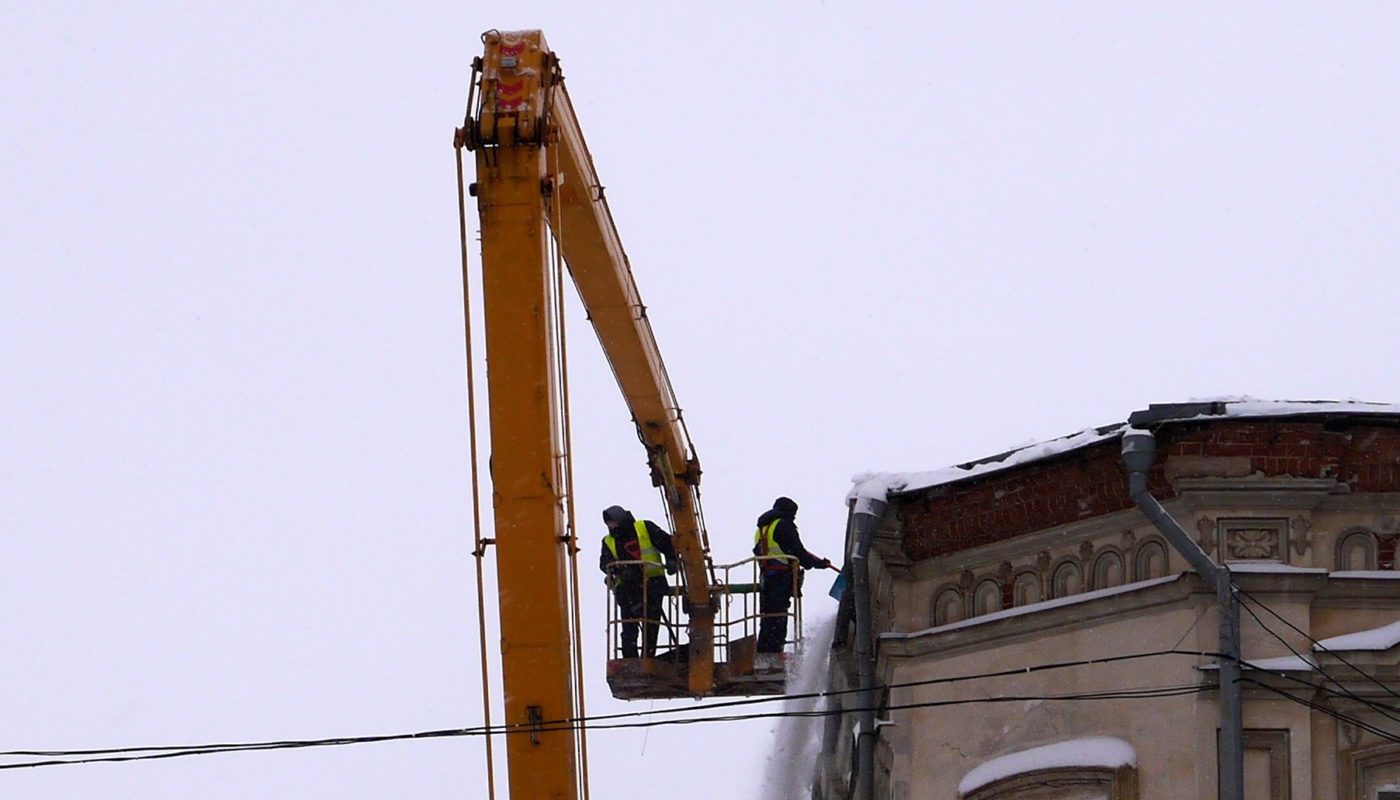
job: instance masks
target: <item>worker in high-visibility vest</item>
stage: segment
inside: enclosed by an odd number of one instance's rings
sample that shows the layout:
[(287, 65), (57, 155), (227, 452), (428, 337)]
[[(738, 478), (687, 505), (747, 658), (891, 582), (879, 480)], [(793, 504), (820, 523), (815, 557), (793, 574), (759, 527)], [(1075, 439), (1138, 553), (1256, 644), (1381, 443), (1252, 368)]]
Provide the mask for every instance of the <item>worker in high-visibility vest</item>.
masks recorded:
[[(637, 658), (639, 653), (637, 644), (639, 629), (644, 621), (646, 632), (642, 650), (648, 658), (654, 657), (664, 601), (670, 590), (666, 575), (677, 572), (677, 558), (670, 534), (649, 520), (637, 521), (630, 512), (619, 506), (611, 506), (603, 511), (603, 520), (610, 531), (603, 537), (599, 565), (606, 576), (618, 606), (621, 620), (621, 649), (624, 658)], [(642, 562), (629, 564), (617, 562)]]
[(803, 545), (795, 521), (798, 505), (788, 497), (778, 497), (771, 508), (758, 517), (753, 553), (760, 558), (760, 605), (761, 619), (756, 650), (761, 653), (774, 653), (783, 651), (787, 629), (787, 613), (800, 578), (800, 571), (805, 568), (831, 568), (831, 561), (808, 552)]

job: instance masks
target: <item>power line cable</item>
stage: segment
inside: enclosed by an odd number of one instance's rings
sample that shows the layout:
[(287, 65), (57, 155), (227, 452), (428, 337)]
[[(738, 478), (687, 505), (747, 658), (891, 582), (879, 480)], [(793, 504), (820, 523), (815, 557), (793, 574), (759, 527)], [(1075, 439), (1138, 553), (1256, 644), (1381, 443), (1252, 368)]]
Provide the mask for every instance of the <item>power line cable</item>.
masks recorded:
[(1295, 632), (1304, 637), (1312, 644), (1314, 648), (1331, 655), (1343, 664), (1356, 672), (1389, 694), (1400, 700), (1400, 694), (1371, 675), (1362, 670), (1344, 658), (1340, 654), (1324, 645), (1277, 613), (1267, 605), (1239, 587), (1235, 586), (1236, 591), (1280, 621)]
[[(1085, 666), (1096, 666), (1168, 655), (1184, 655), (1217, 658), (1221, 655), (1209, 651), (1163, 650), (1086, 659), (1044, 663), (1018, 668), (887, 684), (885, 688), (898, 689), (955, 684), (969, 681), (1034, 674), (1039, 672)], [(584, 724), (669, 714), (700, 713), (721, 709), (779, 702), (826, 698), (858, 693), (860, 689), (845, 689), (741, 699), (703, 704), (680, 708), (665, 708), (545, 721), (542, 725)], [(324, 743), (328, 745), (340, 742), (339, 738), (295, 740), (235, 743), (212, 743), (135, 747), (103, 748), (76, 750), (22, 750), (0, 751), (0, 757), (48, 757), (85, 756), (180, 750), (227, 750), (271, 744)], [(477, 729), (445, 729), (414, 734), (390, 734), (387, 739), (441, 736), (457, 731), (473, 731)], [(484, 734), (497, 733), (512, 726), (492, 726), (489, 722), (480, 728)], [(361, 737), (369, 741), (378, 741), (380, 737)]]
[[(1241, 678), (1242, 682), (1250, 683), (1290, 701), (1303, 705), (1332, 717), (1338, 720), (1367, 731), (1383, 739), (1396, 743), (1400, 743), (1400, 735), (1386, 731), (1362, 720), (1331, 708), (1324, 704), (1299, 697), (1279, 688), (1263, 683), (1251, 678)], [(1314, 685), (1314, 688), (1330, 691), (1322, 687)]]
[[(1321, 665), (1307, 659), (1279, 634), (1269, 626), (1246, 604), (1240, 604), (1242, 608), (1251, 616), (1260, 627), (1285, 646), (1292, 654), (1310, 665), (1328, 681), (1336, 685), (1339, 691), (1328, 690), (1323, 686), (1319, 686), (1303, 680), (1308, 685), (1342, 696), (1374, 709), (1394, 722), (1400, 723), (1400, 717), (1393, 714), (1394, 708), (1362, 698), (1351, 691)], [(1279, 619), (1284, 619), (1255, 599), (1251, 598), (1252, 602), (1270, 611)], [(1296, 680), (1290, 676), (1284, 675), (1283, 677)], [(1242, 659), (1242, 664), (1249, 663)], [(1374, 680), (1370, 675), (1365, 676)]]
[[(222, 744), (179, 749), (156, 747), (133, 747), (90, 752), (97, 757), (63, 758), (0, 765), (0, 770), (94, 763), (132, 762), (224, 753), (336, 746), (414, 739), (447, 738), (501, 734), (534, 734), (569, 731), (584, 727), (590, 730), (640, 728), (794, 717), (820, 717), (858, 712), (866, 709), (826, 709), (810, 711), (786, 711), (598, 724), (573, 722), (566, 720), (532, 726), (522, 725), (449, 729), (374, 736)], [(1014, 695), (991, 697), (964, 698), (893, 705), (875, 709), (885, 711), (976, 704), (1039, 701), (1063, 701), (1165, 698), (1208, 691), (1210, 687), (1192, 685), (1186, 686), (1154, 687), (1060, 695)], [(81, 751), (13, 751), (4, 755), (20, 754), (81, 755)]]

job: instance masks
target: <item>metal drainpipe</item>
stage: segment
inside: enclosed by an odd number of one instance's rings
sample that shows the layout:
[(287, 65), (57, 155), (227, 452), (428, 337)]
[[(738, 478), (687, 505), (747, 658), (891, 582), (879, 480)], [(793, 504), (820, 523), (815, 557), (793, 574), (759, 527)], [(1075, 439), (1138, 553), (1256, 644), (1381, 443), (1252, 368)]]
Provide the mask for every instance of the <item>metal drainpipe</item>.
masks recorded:
[(1147, 490), (1147, 473), (1155, 457), (1155, 439), (1149, 431), (1130, 428), (1122, 436), (1122, 456), (1129, 475), (1129, 494), (1140, 510), (1186, 559), (1202, 578), (1215, 587), (1220, 608), (1219, 647), (1224, 657), (1218, 660), (1219, 702), (1221, 737), (1219, 748), (1219, 780), (1221, 800), (1243, 800), (1243, 756), (1242, 699), (1239, 662), (1241, 650), (1238, 596), (1234, 593), (1229, 569), (1216, 564)]
[(887, 505), (885, 501), (859, 495), (855, 500), (851, 522), (853, 533), (850, 546), (851, 581), (856, 622), (856, 639), (854, 646), (858, 669), (858, 693), (857, 770), (855, 778), (855, 797), (861, 800), (873, 800), (875, 795), (874, 766), (875, 739), (877, 732), (875, 721), (875, 655), (868, 556), (874, 534), (881, 524)]

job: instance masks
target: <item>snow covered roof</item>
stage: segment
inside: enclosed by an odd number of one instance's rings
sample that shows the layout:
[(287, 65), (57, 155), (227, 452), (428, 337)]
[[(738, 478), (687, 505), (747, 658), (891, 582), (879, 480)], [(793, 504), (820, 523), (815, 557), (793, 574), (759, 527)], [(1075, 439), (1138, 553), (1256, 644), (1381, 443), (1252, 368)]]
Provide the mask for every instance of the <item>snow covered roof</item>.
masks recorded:
[(1115, 769), (1126, 766), (1136, 766), (1137, 758), (1134, 748), (1124, 740), (1112, 737), (1096, 736), (1075, 739), (1037, 747), (997, 757), (983, 763), (968, 772), (959, 784), (958, 791), (964, 796), (996, 781), (1016, 775), (1039, 770), (1067, 768), (1098, 768)]
[[(853, 487), (847, 499), (862, 497), (885, 500), (889, 495), (926, 489), (984, 475), (1078, 450), (1121, 436), (1130, 423), (1124, 422), (1084, 430), (1048, 441), (1030, 443), (990, 457), (930, 471), (900, 472), (864, 472), (852, 476)], [(1351, 400), (1339, 401), (1269, 401), (1246, 397), (1202, 398), (1175, 404), (1154, 404), (1147, 410), (1133, 415), (1133, 424), (1140, 426), (1170, 422), (1181, 422), (1228, 418), (1258, 418), (1318, 415), (1392, 415), (1400, 418), (1400, 405)]]

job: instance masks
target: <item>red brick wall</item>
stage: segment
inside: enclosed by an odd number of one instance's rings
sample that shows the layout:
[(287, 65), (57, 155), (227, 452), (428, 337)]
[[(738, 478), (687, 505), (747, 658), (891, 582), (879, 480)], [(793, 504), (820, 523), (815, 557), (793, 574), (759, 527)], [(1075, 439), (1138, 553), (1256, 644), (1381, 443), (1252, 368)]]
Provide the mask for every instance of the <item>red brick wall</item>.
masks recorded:
[[(1030, 532), (1131, 508), (1117, 438), (1075, 452), (971, 480), (908, 494), (900, 507), (906, 554), (915, 561), (1008, 539)], [(1161, 500), (1174, 495), (1164, 473), (1164, 460), (1172, 455), (1217, 456), (1249, 456), (1254, 471), (1269, 476), (1334, 477), (1349, 484), (1353, 492), (1400, 492), (1400, 427), (1384, 427), (1371, 424), (1325, 424), (1319, 421), (1239, 419), (1168, 425), (1157, 430), (1158, 456), (1148, 481), (1152, 493)]]

